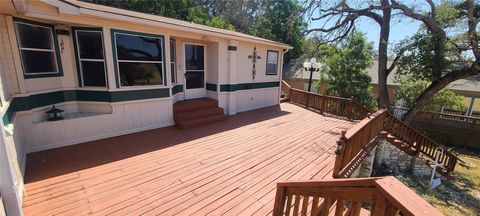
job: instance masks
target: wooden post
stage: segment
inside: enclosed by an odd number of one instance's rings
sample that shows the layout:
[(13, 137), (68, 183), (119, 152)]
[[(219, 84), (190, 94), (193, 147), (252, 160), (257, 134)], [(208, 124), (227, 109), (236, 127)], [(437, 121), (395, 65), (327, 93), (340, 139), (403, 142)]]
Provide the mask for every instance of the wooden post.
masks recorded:
[(277, 189), (274, 206), (273, 212), (273, 216), (278, 216), (283, 215), (283, 211), (285, 206), (286, 194), (286, 188), (282, 186), (278, 186), (277, 184)]
[(341, 137), (337, 142), (337, 148), (335, 152), (336, 155), (335, 160), (333, 171), (333, 177), (336, 178), (340, 178), (339, 174), (342, 168), (343, 164), (343, 158), (345, 150), (346, 131), (342, 131), (341, 133)]
[(308, 108), (309, 106), (310, 97), (310, 93), (308, 91), (306, 94), (306, 100), (305, 107)]
[(353, 96), (352, 96), (349, 101), (349, 106), (347, 112), (348, 117), (351, 121), (353, 118), (353, 110), (354, 100)]
[(290, 87), (289, 89), (289, 93), (288, 98), (291, 102), (292, 100), (291, 96), (292, 98), (292, 94), (293, 90), (292, 89), (294, 88)]
[(321, 111), (322, 115), (325, 110), (325, 104), (326, 98), (324, 94), (322, 94), (321, 109)]

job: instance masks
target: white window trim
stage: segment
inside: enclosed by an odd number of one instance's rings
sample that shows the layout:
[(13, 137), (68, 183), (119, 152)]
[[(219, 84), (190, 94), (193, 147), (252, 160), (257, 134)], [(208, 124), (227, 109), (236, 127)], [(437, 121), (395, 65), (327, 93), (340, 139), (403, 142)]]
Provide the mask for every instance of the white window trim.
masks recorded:
[[(267, 54), (265, 73), (266, 75), (271, 76), (278, 75), (278, 66), (279, 56), (279, 52), (277, 51), (271, 50), (267, 50)], [(267, 66), (270, 64), (274, 64), (276, 66), (275, 73), (268, 73)], [(276, 60), (274, 61), (269, 61), (269, 56), (269, 52), (277, 53), (276, 54)]]
[[(177, 77), (176, 60), (176, 42), (175, 40), (170, 39), (169, 45), (170, 47), (170, 52), (172, 48), (171, 45), (173, 41), (174, 46), (173, 53), (174, 62), (173, 60), (172, 62), (170, 58), (170, 64), (171, 68), (173, 68), (173, 71), (170, 72), (174, 75), (173, 76), (172, 84), (174, 84), (178, 83)], [(172, 66), (173, 63), (173, 67)]]
[[(160, 37), (149, 36), (141, 34), (142, 33), (137, 34), (133, 34), (121, 32), (114, 32), (113, 45), (115, 49), (116, 62), (115, 62), (117, 70), (115, 73), (117, 73), (119, 88), (144, 88), (150, 86), (154, 87), (163, 86), (167, 86), (166, 81), (165, 83), (164, 77), (166, 74), (165, 69), (163, 63), (163, 58), (165, 58), (164, 53), (163, 53), (165, 48), (163, 43), (163, 39)], [(161, 61), (149, 61), (127, 60), (120, 60), (118, 56), (117, 41), (117, 35), (126, 35), (140, 37), (144, 37), (148, 38), (159, 39), (160, 41), (161, 49), (160, 51), (162, 55)], [(121, 62), (140, 63), (144, 63), (161, 64), (162, 72), (162, 84), (141, 85), (135, 86), (122, 86), (120, 71), (120, 67), (119, 64)]]
[[(77, 51), (77, 58), (79, 59), (80, 77), (81, 82), (82, 86), (80, 87), (94, 87), (103, 88), (103, 87), (107, 88), (108, 84), (107, 70), (105, 62), (104, 40), (103, 35), (103, 31), (99, 30), (98, 31), (92, 30), (75, 30), (74, 32), (76, 41)], [(81, 58), (80, 53), (79, 39), (78, 38), (77, 32), (89, 32), (100, 33), (102, 46), (103, 58), (104, 59), (93, 59)], [(85, 85), (83, 75), (82, 61), (99, 62), (103, 62), (105, 81), (105, 86), (93, 86)]]
[[(28, 23), (20, 21), (14, 21), (15, 31), (16, 35), (17, 45), (20, 51), (20, 55), (22, 67), (23, 74), (27, 76), (45, 75), (52, 74), (60, 74), (59, 66), (58, 62), (57, 55), (55, 48), (55, 42), (54, 38), (53, 29), (49, 27), (45, 27), (45, 26)], [(52, 45), (52, 49), (29, 48), (27, 48), (21, 47), (18, 29), (17, 24), (21, 24), (38, 27), (48, 29), (50, 33), (50, 37)], [(22, 53), (21, 54), (21, 50), (32, 51), (53, 52), (54, 56), (55, 63), (56, 69), (58, 71), (47, 72), (27, 73), (25, 70), (25, 66)]]

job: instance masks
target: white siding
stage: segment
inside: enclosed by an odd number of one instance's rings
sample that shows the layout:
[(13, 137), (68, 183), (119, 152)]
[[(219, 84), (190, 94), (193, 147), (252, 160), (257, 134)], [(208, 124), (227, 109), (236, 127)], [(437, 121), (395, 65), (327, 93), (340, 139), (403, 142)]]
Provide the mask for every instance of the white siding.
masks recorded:
[(278, 100), (279, 88), (277, 87), (275, 88), (267, 88), (251, 90), (245, 90), (236, 92), (237, 106), (237, 112), (242, 112), (259, 108), (271, 106), (278, 104), (279, 98)]
[(26, 139), (27, 152), (32, 152), (90, 141), (110, 137), (157, 128), (173, 125), (172, 99), (162, 99), (158, 100), (150, 100), (121, 103), (112, 104), (112, 113), (74, 119), (68, 119), (60, 121), (32, 123), (32, 114), (17, 114), (17, 118), (20, 118), (28, 135)]

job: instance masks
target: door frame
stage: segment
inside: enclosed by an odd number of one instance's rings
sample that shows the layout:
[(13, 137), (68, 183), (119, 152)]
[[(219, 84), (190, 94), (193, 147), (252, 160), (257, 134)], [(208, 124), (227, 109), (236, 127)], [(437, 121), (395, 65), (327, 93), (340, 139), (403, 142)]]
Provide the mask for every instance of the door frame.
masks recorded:
[[(184, 70), (183, 83), (185, 83), (184, 88), (184, 98), (185, 100), (201, 98), (207, 97), (206, 87), (207, 73), (207, 48), (206, 44), (197, 43), (191, 42), (183, 42), (182, 46)], [(186, 74), (187, 73), (186, 64), (187, 59), (186, 58), (186, 48), (185, 50), (186, 45), (203, 46), (204, 50), (204, 84), (203, 88), (189, 89), (187, 89), (187, 85)]]

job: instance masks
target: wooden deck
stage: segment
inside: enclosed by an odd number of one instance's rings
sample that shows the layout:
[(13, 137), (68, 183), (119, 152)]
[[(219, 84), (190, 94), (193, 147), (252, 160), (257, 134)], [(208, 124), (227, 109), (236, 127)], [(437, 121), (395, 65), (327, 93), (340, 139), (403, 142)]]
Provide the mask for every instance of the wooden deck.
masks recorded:
[(341, 132), (353, 126), (352, 122), (321, 115), (288, 103), (282, 103), (281, 105), (238, 114), (223, 122), (197, 128), (182, 130), (170, 127), (90, 142), (68, 147), (44, 151), (28, 155), (25, 184), (26, 196), (23, 203), (25, 215), (208, 215), (265, 215), (272, 212), (276, 189), (276, 182), (291, 180), (326, 179), (332, 178), (334, 151)]

